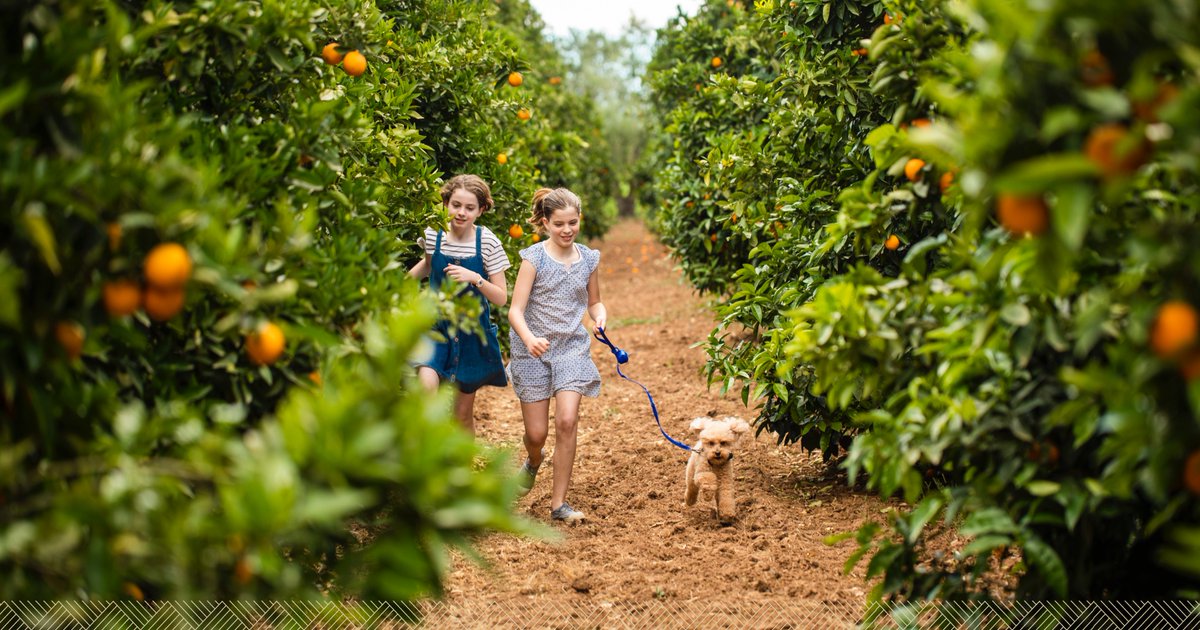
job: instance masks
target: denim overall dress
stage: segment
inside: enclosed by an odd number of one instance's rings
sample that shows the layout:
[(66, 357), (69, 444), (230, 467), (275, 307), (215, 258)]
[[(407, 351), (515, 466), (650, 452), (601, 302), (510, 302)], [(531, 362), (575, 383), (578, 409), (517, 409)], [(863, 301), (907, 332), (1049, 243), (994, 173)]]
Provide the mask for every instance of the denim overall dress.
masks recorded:
[[(467, 290), (475, 293), (482, 303), (482, 311), (478, 322), (484, 336), (455, 330), (452, 336), (449, 321), (441, 320), (434, 327), (443, 339), (436, 343), (432, 358), (425, 365), (435, 370), (442, 379), (455, 382), (463, 393), (473, 393), (484, 385), (506, 386), (507, 382), (497, 336), (497, 326), (490, 321), (490, 303), (477, 287), (471, 286)], [(435, 250), (431, 257), (430, 284), (433, 289), (439, 289), (446, 277), (444, 270), (448, 264), (458, 265), (487, 277), (481, 249), (481, 228), (475, 227), (475, 255), (465, 258), (452, 258), (442, 253), (441, 246), (444, 231), (438, 230)]]

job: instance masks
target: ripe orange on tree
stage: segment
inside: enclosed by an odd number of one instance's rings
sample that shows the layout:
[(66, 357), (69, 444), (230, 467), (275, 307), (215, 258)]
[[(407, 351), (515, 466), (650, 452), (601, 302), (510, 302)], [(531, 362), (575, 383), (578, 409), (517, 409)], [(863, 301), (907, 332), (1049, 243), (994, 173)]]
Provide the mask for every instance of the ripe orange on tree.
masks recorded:
[(1200, 448), (1191, 452), (1185, 461), (1182, 473), (1183, 482), (1186, 488), (1193, 494), (1200, 495)]
[(518, 87), (522, 85), (523, 81), (523, 76), (518, 72), (514, 71), (509, 74), (507, 80), (510, 85), (514, 87)]
[(115, 251), (119, 246), (121, 242), (123, 234), (122, 226), (116, 222), (111, 222), (106, 225), (106, 231), (108, 238), (110, 251)]
[(511, 238), (517, 239), (521, 238), (524, 234), (523, 228), (517, 224), (512, 224), (509, 229), (508, 232)]
[(1080, 63), (1081, 67), (1081, 78), (1085, 85), (1096, 87), (1111, 85), (1114, 80), (1114, 75), (1106, 57), (1097, 50), (1093, 49), (1083, 55)]
[(76, 322), (63, 320), (56, 323), (54, 331), (56, 339), (71, 360), (77, 360), (81, 355), (86, 333), (83, 327)]
[(1168, 82), (1163, 82), (1158, 84), (1155, 95), (1150, 100), (1138, 100), (1133, 103), (1133, 108), (1138, 118), (1147, 122), (1152, 123), (1159, 121), (1158, 113), (1161, 108), (1173, 102), (1179, 96), (1179, 88)]
[(894, 23), (899, 24), (903, 16), (902, 14), (898, 13), (894, 17), (889, 13), (885, 12), (883, 20), (885, 25), (890, 25)]
[(103, 286), (103, 299), (106, 310), (111, 317), (121, 317), (133, 314), (139, 308), (141, 301), (141, 291), (137, 282), (127, 279), (121, 279), (105, 282)]
[(557, 85), (561, 84), (563, 78), (556, 76), (553, 77), (550, 77), (548, 81), (550, 85)]
[(535, 233), (530, 236), (532, 242), (535, 243), (539, 242), (541, 239), (540, 235), (536, 233)]
[(1149, 150), (1144, 138), (1132, 138), (1130, 132), (1123, 124), (1111, 123), (1094, 127), (1086, 139), (1084, 151), (1088, 159), (1099, 167), (1104, 178), (1114, 178), (1133, 173), (1147, 161)]
[(1172, 357), (1195, 343), (1200, 324), (1196, 311), (1190, 304), (1182, 300), (1170, 300), (1160, 305), (1150, 332), (1150, 345), (1155, 354), (1163, 358)]
[(148, 283), (154, 287), (163, 288), (181, 287), (189, 280), (192, 269), (192, 262), (189, 254), (182, 245), (172, 242), (156, 245), (146, 256), (143, 261), (143, 270), (144, 276)]
[(921, 179), (921, 170), (925, 167), (926, 162), (918, 158), (912, 158), (907, 161), (904, 168), (905, 175), (909, 181), (915, 182)]
[(356, 49), (345, 54), (343, 61), (343, 69), (350, 75), (356, 77), (361, 76), (367, 70), (367, 62), (364, 56)]
[(504, 153), (499, 153), (496, 158), (497, 162), (502, 165), (506, 164), (508, 160), (508, 156)]
[(719, 68), (723, 62), (720, 56), (714, 56), (711, 61), (712, 68)]
[(323, 47), (321, 55), (326, 64), (331, 65), (336, 65), (342, 62), (344, 54), (338, 51), (338, 46), (337, 42), (330, 42)]
[(517, 113), (518, 118), (523, 121), (527, 121), (531, 118), (531, 114), (527, 108), (521, 108)]
[(851, 51), (852, 56), (865, 56), (869, 53), (868, 49), (864, 48), (858, 48)]
[(952, 184), (954, 180), (954, 171), (947, 171), (941, 175), (939, 182), (940, 192), (945, 193)]
[(246, 352), (251, 362), (257, 365), (268, 365), (275, 362), (283, 352), (286, 341), (283, 331), (276, 324), (269, 322), (264, 322), (253, 332), (247, 335), (245, 342)]
[(889, 250), (895, 250), (899, 248), (900, 244), (900, 240), (897, 235), (891, 233), (885, 242), (885, 248)]
[(998, 197), (996, 211), (997, 217), (1001, 224), (1012, 233), (1018, 235), (1030, 234), (1037, 235), (1045, 231), (1049, 224), (1048, 208), (1041, 196), (1032, 196), (1008, 194), (1002, 194)]
[(150, 284), (143, 295), (143, 308), (148, 316), (155, 321), (162, 322), (171, 319), (181, 311), (185, 300), (185, 294), (182, 287), (157, 287)]

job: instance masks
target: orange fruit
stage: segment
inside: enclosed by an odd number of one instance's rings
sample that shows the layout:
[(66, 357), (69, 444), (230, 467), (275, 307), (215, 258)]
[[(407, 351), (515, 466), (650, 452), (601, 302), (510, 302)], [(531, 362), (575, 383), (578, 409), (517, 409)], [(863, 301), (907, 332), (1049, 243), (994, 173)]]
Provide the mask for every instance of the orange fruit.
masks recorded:
[(521, 73), (513, 71), (509, 74), (507, 80), (510, 85), (514, 87), (518, 87), (522, 85), (523, 79)]
[(921, 170), (925, 167), (926, 162), (918, 158), (912, 158), (907, 161), (904, 168), (905, 176), (909, 181), (916, 182), (922, 178)]
[(885, 248), (889, 250), (895, 250), (899, 248), (900, 244), (900, 240), (897, 235), (892, 234), (885, 240)]
[(1191, 452), (1185, 461), (1182, 475), (1184, 484), (1189, 491), (1194, 494), (1200, 495), (1200, 448)]
[(106, 230), (109, 242), (110, 251), (115, 251), (119, 246), (122, 240), (123, 232), (122, 226), (116, 222), (111, 222), (106, 225)]
[(526, 121), (530, 119), (531, 115), (528, 109), (524, 108), (518, 110), (517, 115), (520, 120)]
[(124, 582), (121, 587), (122, 592), (137, 601), (144, 601), (144, 593), (137, 584), (130, 582)]
[(496, 158), (497, 162), (502, 165), (506, 164), (508, 160), (508, 156), (504, 153), (499, 153)]
[(692, 201), (687, 201), (684, 205), (688, 208), (693, 208), (694, 206), (694, 202)]
[(894, 17), (889, 13), (885, 13), (883, 20), (885, 25), (889, 25), (894, 23), (899, 24), (903, 16), (902, 14), (898, 13)]
[(1027, 453), (1027, 457), (1030, 461), (1042, 463), (1057, 464), (1060, 458), (1060, 450), (1054, 442), (1049, 440), (1040, 442), (1036, 442), (1031, 445)]
[(244, 585), (249, 583), (253, 578), (254, 572), (244, 554), (239, 558), (235, 566), (234, 576), (236, 581), (240, 584)]
[(540, 241), (541, 239), (540, 235), (536, 233), (535, 233), (530, 236), (532, 242), (536, 243)]
[(105, 282), (103, 286), (103, 299), (106, 310), (111, 317), (121, 317), (130, 315), (137, 311), (141, 302), (141, 291), (138, 283), (127, 279), (122, 279)]
[(919, 118), (911, 121), (911, 126), (921, 128), (927, 127), (931, 125), (931, 121), (927, 118)]
[(720, 56), (714, 56), (711, 61), (712, 68), (719, 68), (723, 62)]
[(512, 224), (509, 229), (508, 232), (511, 238), (517, 239), (521, 238), (524, 234), (523, 228), (517, 224)]
[(557, 85), (561, 84), (563, 78), (556, 76), (553, 77), (550, 77), (548, 81), (550, 85)]
[(81, 355), (83, 346), (86, 335), (84, 328), (76, 322), (63, 320), (57, 323), (54, 330), (55, 336), (58, 342), (71, 360), (77, 360)]
[(192, 269), (192, 261), (187, 251), (182, 245), (172, 242), (168, 242), (157, 245), (148, 253), (143, 262), (143, 273), (148, 283), (153, 286), (161, 288), (168, 288), (181, 287), (189, 280)]
[(1160, 109), (1175, 100), (1179, 94), (1179, 88), (1172, 83), (1164, 82), (1158, 85), (1156, 92), (1153, 98), (1149, 100), (1141, 100), (1133, 103), (1134, 110), (1139, 118), (1150, 123), (1158, 122), (1159, 118), (1158, 113)]
[(1162, 304), (1159, 308), (1152, 326), (1150, 337), (1150, 345), (1155, 354), (1163, 358), (1171, 357), (1195, 343), (1200, 325), (1195, 309), (1188, 303), (1182, 300), (1171, 300)]
[(717, 242), (718, 238), (717, 234), (713, 233), (711, 233), (709, 238), (710, 242), (715, 243)]
[(996, 214), (1001, 224), (1012, 233), (1018, 235), (1030, 234), (1037, 235), (1045, 231), (1049, 224), (1048, 209), (1041, 196), (1028, 196), (1008, 194), (1001, 194), (997, 201)]
[(277, 325), (271, 322), (263, 322), (256, 331), (246, 336), (245, 344), (246, 352), (252, 363), (256, 365), (268, 365), (274, 363), (283, 352), (286, 340), (283, 331)]
[(356, 77), (361, 76), (367, 70), (367, 61), (361, 52), (354, 50), (345, 54), (343, 62), (343, 68), (347, 74)]
[(947, 171), (941, 175), (939, 183), (940, 192), (945, 193), (952, 184), (955, 176), (953, 171)]
[(161, 322), (171, 319), (182, 310), (185, 299), (184, 290), (180, 287), (160, 288), (152, 285), (147, 287), (143, 297), (143, 308), (148, 316), (153, 320)]
[(323, 381), (319, 371), (313, 370), (308, 375), (309, 380), (317, 386), (321, 386)]
[(865, 56), (868, 54), (868, 50), (865, 48), (859, 48), (852, 50), (851, 54), (854, 56)]
[(337, 42), (331, 42), (323, 47), (321, 55), (326, 64), (331, 65), (336, 65), (342, 62), (344, 55), (337, 50), (338, 46)]
[(1085, 85), (1096, 87), (1111, 85), (1114, 80), (1114, 75), (1107, 59), (1097, 50), (1093, 49), (1084, 54), (1081, 60), (1081, 78)]
[(1104, 178), (1115, 178), (1133, 173), (1147, 160), (1149, 151), (1144, 138), (1131, 139), (1129, 130), (1123, 125), (1118, 123), (1111, 123), (1095, 127), (1089, 134), (1085, 142), (1084, 152), (1088, 159), (1099, 167)]

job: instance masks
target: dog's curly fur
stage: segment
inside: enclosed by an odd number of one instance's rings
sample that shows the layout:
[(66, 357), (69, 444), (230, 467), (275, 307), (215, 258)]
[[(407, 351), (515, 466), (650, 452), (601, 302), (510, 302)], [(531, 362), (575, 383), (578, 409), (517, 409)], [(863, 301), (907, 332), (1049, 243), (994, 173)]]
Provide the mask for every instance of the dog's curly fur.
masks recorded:
[(690, 506), (695, 504), (702, 490), (707, 502), (715, 492), (717, 517), (723, 522), (729, 522), (736, 518), (736, 509), (733, 488), (733, 455), (742, 435), (750, 429), (748, 423), (736, 417), (718, 419), (700, 416), (692, 421), (689, 430), (700, 435), (687, 462), (685, 505)]

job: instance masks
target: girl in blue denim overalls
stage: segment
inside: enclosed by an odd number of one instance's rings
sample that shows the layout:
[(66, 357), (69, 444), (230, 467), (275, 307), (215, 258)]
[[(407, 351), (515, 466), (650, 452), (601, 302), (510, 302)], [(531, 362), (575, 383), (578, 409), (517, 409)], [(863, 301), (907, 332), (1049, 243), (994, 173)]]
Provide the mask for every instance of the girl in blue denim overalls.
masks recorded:
[(432, 288), (438, 289), (447, 277), (465, 285), (482, 300), (483, 308), (479, 320), (481, 334), (451, 331), (448, 321), (439, 321), (434, 329), (439, 333), (432, 357), (418, 365), (418, 377), (427, 389), (434, 391), (444, 379), (455, 382), (459, 390), (455, 405), (456, 418), (474, 435), (473, 409), (476, 390), (485, 385), (503, 386), (507, 385), (497, 337), (497, 327), (491, 322), (489, 304), (504, 305), (507, 300), (507, 284), (504, 271), (511, 266), (498, 238), (489, 229), (474, 225), (480, 215), (493, 206), (489, 185), (476, 175), (457, 175), (448, 181), (441, 190), (442, 201), (449, 214), (448, 230), (426, 229), (424, 239), (425, 257), (408, 271), (410, 276), (420, 278), (429, 277)]

